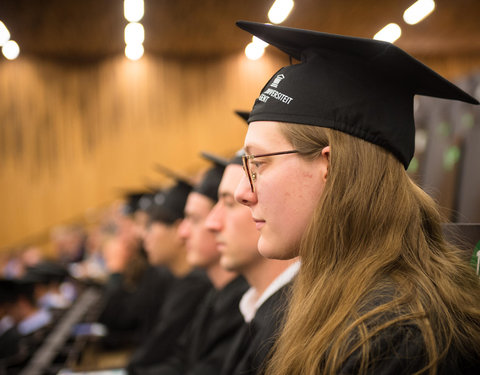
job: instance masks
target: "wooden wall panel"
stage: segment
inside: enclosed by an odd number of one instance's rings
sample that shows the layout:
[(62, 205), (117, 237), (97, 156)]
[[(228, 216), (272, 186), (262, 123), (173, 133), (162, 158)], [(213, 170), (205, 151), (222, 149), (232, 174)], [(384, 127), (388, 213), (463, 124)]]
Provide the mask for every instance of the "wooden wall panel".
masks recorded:
[(47, 61), (23, 58), (10, 62), (0, 62), (0, 225), (0, 249), (44, 238), (51, 226), (77, 219), (81, 221), (85, 214), (119, 198), (119, 188), (139, 188), (148, 183), (165, 181), (152, 167), (158, 162), (185, 173), (192, 173), (208, 165), (197, 155), (202, 149), (226, 155), (241, 147), (246, 129), (244, 122), (232, 113), (236, 109), (248, 110), (267, 78), (286, 62), (268, 56), (260, 61), (250, 62), (241, 54), (226, 58), (192, 61), (166, 60), (147, 55), (137, 62), (131, 62), (122, 56), (95, 64), (62, 65)]
[[(165, 182), (152, 166), (158, 162), (185, 173), (194, 173), (207, 164), (198, 157), (199, 150), (207, 150), (226, 155), (241, 147), (246, 128), (240, 119), (233, 114), (234, 109), (248, 110), (267, 78), (289, 61), (284, 55), (271, 51), (263, 59), (254, 62), (247, 60), (242, 53), (228, 57), (189, 61), (168, 59), (147, 55), (137, 62), (132, 62), (121, 56), (96, 63), (63, 64), (45, 60), (30, 59), (24, 56), (14, 61), (0, 60), (0, 249), (46, 239), (51, 226), (85, 218), (85, 214), (105, 206), (119, 197), (119, 189), (139, 188), (148, 184)], [(447, 78), (454, 80), (480, 68), (480, 55), (436, 58), (432, 56), (418, 57)]]

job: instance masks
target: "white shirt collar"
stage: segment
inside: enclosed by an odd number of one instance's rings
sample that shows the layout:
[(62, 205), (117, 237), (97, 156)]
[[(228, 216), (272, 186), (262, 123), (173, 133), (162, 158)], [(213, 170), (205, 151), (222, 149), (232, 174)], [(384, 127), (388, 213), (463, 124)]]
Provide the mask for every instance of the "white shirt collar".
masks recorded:
[(257, 311), (264, 302), (270, 297), (294, 278), (298, 272), (300, 267), (300, 260), (292, 264), (279, 275), (274, 280), (258, 299), (257, 296), (256, 290), (253, 286), (247, 290), (242, 297), (239, 304), (239, 308), (244, 318), (245, 322), (250, 323), (253, 319)]

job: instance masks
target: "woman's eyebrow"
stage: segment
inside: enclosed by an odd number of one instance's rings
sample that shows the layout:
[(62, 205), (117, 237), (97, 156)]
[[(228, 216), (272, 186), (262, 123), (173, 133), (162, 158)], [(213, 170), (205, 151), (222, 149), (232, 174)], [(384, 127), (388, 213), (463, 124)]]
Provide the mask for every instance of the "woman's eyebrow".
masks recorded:
[(243, 147), (243, 149), (246, 154), (252, 154), (256, 152), (254, 151), (255, 149), (257, 154), (258, 153), (264, 152), (265, 148), (255, 144), (250, 144)]

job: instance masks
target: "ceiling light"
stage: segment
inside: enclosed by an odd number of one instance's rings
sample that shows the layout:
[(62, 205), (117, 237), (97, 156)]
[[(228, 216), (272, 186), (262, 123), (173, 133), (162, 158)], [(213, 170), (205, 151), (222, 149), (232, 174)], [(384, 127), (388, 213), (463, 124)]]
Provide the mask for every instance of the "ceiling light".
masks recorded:
[(144, 52), (144, 48), (142, 44), (127, 44), (125, 48), (125, 53), (126, 57), (130, 59), (135, 61), (139, 59), (143, 56)]
[(253, 60), (257, 60), (264, 55), (264, 48), (253, 42), (252, 42), (247, 45), (245, 49), (245, 53), (248, 59)]
[(145, 34), (144, 28), (142, 24), (134, 22), (135, 23), (130, 23), (125, 27), (124, 36), (125, 42), (127, 45), (130, 44), (141, 44), (144, 42)]
[(379, 32), (375, 34), (374, 39), (379, 40), (390, 42), (392, 43), (398, 39), (401, 35), (401, 29), (398, 25), (394, 23), (390, 23), (380, 30)]
[(3, 54), (7, 59), (12, 60), (16, 59), (19, 55), (20, 49), (18, 45), (15, 41), (11, 40), (9, 40), (2, 46), (2, 50)]
[(4, 23), (0, 21), (0, 46), (4, 45), (10, 38), (10, 34)]
[(429, 15), (435, 8), (435, 2), (432, 0), (418, 0), (405, 11), (403, 17), (404, 21), (409, 24), (413, 25), (419, 22)]
[(288, 16), (292, 9), (294, 5), (293, 0), (276, 0), (269, 10), (268, 15), (270, 22), (277, 24), (282, 23)]
[(130, 22), (137, 22), (141, 20), (144, 14), (144, 1), (142, 0), (124, 0), (124, 15), (126, 19)]
[(265, 42), (261, 39), (255, 36), (253, 36), (252, 39), (252, 43), (264, 49), (269, 45), (267, 42)]

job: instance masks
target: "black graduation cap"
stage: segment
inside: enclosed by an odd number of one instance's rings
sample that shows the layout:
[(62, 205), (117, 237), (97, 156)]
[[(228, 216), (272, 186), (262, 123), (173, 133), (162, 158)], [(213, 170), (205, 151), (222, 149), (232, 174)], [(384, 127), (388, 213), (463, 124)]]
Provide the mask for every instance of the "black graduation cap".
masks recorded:
[(137, 210), (147, 212), (149, 212), (151, 206), (152, 206), (154, 198), (155, 198), (156, 192), (149, 192), (142, 195), (141, 196), (138, 201), (138, 206)]
[(5, 279), (0, 279), (0, 306), (11, 303), (15, 302), (17, 298), (16, 295), (16, 284), (13, 280)]
[(239, 21), (236, 25), (302, 62), (282, 68), (265, 85), (255, 103), (248, 121), (273, 121), (299, 123), (336, 129), (378, 145), (393, 153), (407, 168), (414, 152), (414, 141), (415, 129), (413, 111), (413, 98), (416, 94), (463, 101), (469, 103), (478, 104), (477, 100), (396, 46), (387, 42), (370, 39), (345, 36), (244, 21)]
[(35, 303), (34, 288), (35, 282), (30, 281), (26, 279), (0, 279), (0, 304), (15, 303), (20, 297), (24, 297), (32, 303)]
[(235, 110), (235, 113), (246, 122), (248, 122), (248, 119), (250, 115), (250, 112), (247, 111)]
[(148, 192), (144, 191), (129, 191), (125, 193), (124, 192), (124, 196), (125, 202), (123, 206), (122, 211), (125, 215), (131, 215), (140, 209), (140, 202), (142, 198)]
[(157, 164), (156, 169), (166, 175), (175, 180), (175, 185), (166, 189), (157, 191), (153, 197), (151, 206), (147, 211), (149, 214), (151, 221), (156, 221), (171, 224), (184, 217), (184, 209), (187, 198), (193, 187), (190, 181), (186, 178), (164, 166)]
[(228, 165), (229, 161), (228, 159), (222, 157), (209, 152), (203, 151), (202, 150), (201, 155), (202, 157), (207, 160), (217, 165), (219, 165), (225, 167)]
[(242, 148), (241, 150), (237, 151), (233, 158), (232, 157), (229, 161), (229, 164), (234, 164), (238, 165), (243, 166), (242, 156), (246, 155), (245, 154), (245, 152)]
[(223, 165), (225, 167), (231, 164), (237, 164), (242, 166), (243, 164), (242, 160), (242, 156), (245, 155), (245, 151), (242, 149), (238, 151), (237, 151), (233, 157), (229, 159), (226, 159), (208, 152), (202, 152), (201, 154), (204, 158), (213, 162), (216, 163)]
[(201, 156), (210, 161), (213, 162), (213, 166), (208, 169), (203, 176), (201, 181), (195, 186), (194, 191), (203, 195), (215, 202), (219, 201), (218, 200), (218, 188), (220, 184), (224, 171), (225, 167), (228, 163), (228, 160), (214, 155), (210, 153), (205, 152), (201, 152)]
[(67, 269), (62, 265), (56, 262), (52, 261), (43, 261), (33, 266), (28, 267), (24, 275), (21, 280), (23, 282), (46, 284), (53, 282), (63, 282), (69, 275)]

